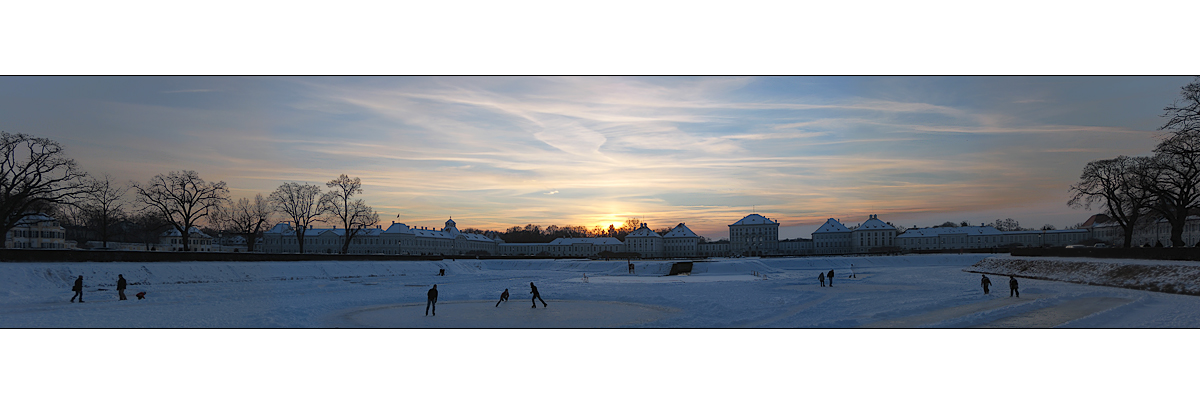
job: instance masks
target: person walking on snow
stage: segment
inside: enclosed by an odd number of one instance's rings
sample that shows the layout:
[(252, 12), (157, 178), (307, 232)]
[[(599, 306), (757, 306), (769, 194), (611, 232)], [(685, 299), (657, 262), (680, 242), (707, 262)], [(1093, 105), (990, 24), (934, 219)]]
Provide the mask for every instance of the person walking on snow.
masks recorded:
[(432, 307), (433, 311), (433, 315), (436, 316), (436, 303), (438, 295), (438, 292), (436, 288), (436, 284), (434, 284), (432, 288), (427, 292), (427, 299), (426, 316), (430, 315), (430, 308)]
[(503, 302), (507, 301), (510, 295), (508, 289), (506, 288), (501, 295), (500, 298), (495, 307), (498, 307), (501, 302)]
[(1019, 297), (1018, 285), (1018, 281), (1014, 277), (1010, 275), (1010, 279), (1009, 283), (1010, 289), (1010, 297)]
[(119, 294), (119, 300), (127, 300), (125, 292), (127, 285), (127, 281), (122, 277), (124, 276), (119, 273), (117, 283), (117, 290)]
[(530, 283), (531, 289), (530, 293), (534, 296), (531, 298), (531, 302), (533, 302), (532, 308), (536, 308), (536, 301), (540, 301), (543, 303), (543, 307), (547, 306), (546, 302), (541, 298), (540, 294), (537, 289), (533, 282)]
[(72, 289), (75, 293), (71, 299), (72, 304), (74, 302), (76, 297), (78, 297), (80, 303), (84, 303), (82, 294), (83, 284), (83, 277), (81, 274), (75, 281)]
[(986, 277), (986, 274), (983, 274), (981, 281), (981, 285), (985, 294), (985, 295), (989, 294), (989, 287), (991, 284), (990, 278)]
[(820, 283), (820, 286), (823, 287), (825, 286), (825, 277), (823, 272), (820, 272), (818, 275), (818, 279)]
[(856, 278), (856, 275), (853, 269), (854, 265), (852, 264), (851, 263), (850, 267), (852, 274), (849, 278)]
[(832, 270), (829, 270), (827, 275), (826, 278), (827, 278), (829, 282), (829, 286), (832, 287), (833, 280), (835, 275), (834, 270), (830, 269)]

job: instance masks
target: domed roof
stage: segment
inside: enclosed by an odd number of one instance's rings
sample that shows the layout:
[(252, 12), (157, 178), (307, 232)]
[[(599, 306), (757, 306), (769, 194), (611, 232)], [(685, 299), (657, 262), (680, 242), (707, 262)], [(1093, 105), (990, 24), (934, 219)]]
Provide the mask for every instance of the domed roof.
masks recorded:
[(642, 223), (640, 227), (626, 236), (627, 238), (632, 237), (654, 237), (661, 238), (662, 236), (647, 227), (646, 223)]
[(778, 222), (772, 220), (758, 214), (751, 214), (734, 223), (733, 225), (746, 225), (769, 224), (778, 224)]
[(849, 232), (850, 230), (843, 225), (834, 218), (829, 218), (826, 223), (821, 226), (818, 230), (814, 231), (814, 234), (821, 233), (832, 233)]
[(856, 230), (896, 230), (895, 227), (877, 218), (877, 215), (872, 214), (866, 222), (859, 226)]
[(680, 223), (680, 224), (663, 236), (666, 238), (698, 238), (698, 235), (697, 235), (687, 227), (686, 227), (684, 223)]

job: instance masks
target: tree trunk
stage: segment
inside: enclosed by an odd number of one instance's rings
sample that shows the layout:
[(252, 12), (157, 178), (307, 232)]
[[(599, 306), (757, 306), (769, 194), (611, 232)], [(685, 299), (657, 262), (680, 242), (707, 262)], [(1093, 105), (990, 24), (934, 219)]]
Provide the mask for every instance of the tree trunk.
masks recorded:
[(1186, 210), (1185, 210), (1182, 218), (1177, 217), (1169, 221), (1171, 225), (1171, 243), (1173, 247), (1184, 247), (1185, 245), (1182, 236), (1186, 222)]
[(1131, 248), (1132, 244), (1132, 240), (1134, 231), (1134, 227), (1133, 223), (1123, 227), (1124, 239), (1124, 248)]

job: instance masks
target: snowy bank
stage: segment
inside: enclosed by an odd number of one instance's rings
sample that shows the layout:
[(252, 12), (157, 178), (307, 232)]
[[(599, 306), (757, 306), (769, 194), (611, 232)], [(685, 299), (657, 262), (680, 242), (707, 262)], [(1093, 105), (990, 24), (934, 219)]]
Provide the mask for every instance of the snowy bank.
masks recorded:
[(1093, 285), (1109, 286), (1180, 294), (1200, 295), (1200, 262), (1162, 261), (1154, 260), (1116, 259), (1073, 257), (990, 257), (979, 262), (964, 271), (971, 272), (1015, 276), (1028, 278), (1061, 281)]

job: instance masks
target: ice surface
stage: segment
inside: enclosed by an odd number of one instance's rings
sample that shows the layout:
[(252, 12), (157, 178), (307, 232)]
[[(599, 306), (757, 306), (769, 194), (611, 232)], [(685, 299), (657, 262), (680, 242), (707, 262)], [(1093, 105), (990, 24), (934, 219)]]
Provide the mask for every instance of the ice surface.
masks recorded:
[[(116, 327), (194, 328), (427, 327), (479, 328), (612, 327), (688, 328), (757, 327), (775, 328), (1074, 327), (1200, 327), (1200, 297), (1030, 279), (1021, 280), (1021, 298), (1008, 298), (1005, 279), (994, 279), (993, 294), (983, 296), (978, 275), (963, 271), (991, 254), (941, 254), (893, 256), (719, 259), (696, 262), (692, 275), (667, 276), (671, 261), (635, 261), (637, 274), (627, 274), (626, 261), (558, 260), (465, 260), (430, 262), (189, 262), (163, 263), (0, 263), (0, 328)], [(436, 321), (422, 316), (426, 290), (438, 283), (440, 312)], [(535, 282), (549, 306), (528, 317), (529, 282)], [(69, 303), (71, 282), (78, 275), (85, 276), (85, 304)], [(114, 285), (118, 273), (129, 279), (128, 301), (118, 301)], [(819, 287), (815, 276), (835, 270), (833, 287)], [(498, 308), (493, 306), (506, 287), (512, 299)], [(1022, 316), (1039, 310), (1054, 313), (1025, 321)], [(139, 302), (132, 295), (145, 290), (148, 298)]]

